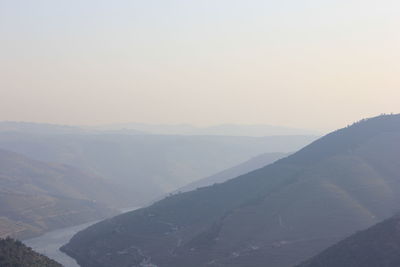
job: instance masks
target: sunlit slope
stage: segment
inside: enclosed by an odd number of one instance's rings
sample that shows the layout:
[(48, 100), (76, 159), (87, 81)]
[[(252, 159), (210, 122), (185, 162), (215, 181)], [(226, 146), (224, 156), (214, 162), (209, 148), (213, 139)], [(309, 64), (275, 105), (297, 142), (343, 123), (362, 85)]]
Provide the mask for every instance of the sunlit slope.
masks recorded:
[(33, 236), (54, 229), (82, 223), (106, 217), (117, 213), (110, 207), (117, 207), (119, 203), (124, 202), (123, 193), (95, 175), (85, 172), (70, 166), (36, 161), (12, 152), (0, 150), (0, 237), (11, 236), (22, 238)]
[(263, 168), (224, 183), (169, 197), (147, 208), (128, 213), (100, 223), (76, 235), (64, 249), (84, 266), (131, 266), (134, 262), (138, 267), (140, 262), (149, 261), (161, 267), (212, 266), (259, 266), (280, 267), (291, 266), (306, 259), (357, 230), (363, 229), (394, 214), (400, 207), (400, 115), (392, 115), (373, 118), (329, 134), (289, 157)]

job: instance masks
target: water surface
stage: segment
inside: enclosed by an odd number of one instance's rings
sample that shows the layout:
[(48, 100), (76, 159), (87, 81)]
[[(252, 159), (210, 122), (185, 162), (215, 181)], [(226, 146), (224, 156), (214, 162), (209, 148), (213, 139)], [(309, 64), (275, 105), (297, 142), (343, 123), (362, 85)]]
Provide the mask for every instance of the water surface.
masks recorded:
[(64, 228), (49, 232), (37, 237), (23, 241), (27, 246), (31, 247), (36, 251), (47, 256), (48, 257), (55, 260), (61, 264), (66, 267), (80, 267), (73, 258), (70, 257), (59, 250), (60, 247), (69, 242), (73, 235), (82, 230), (97, 222), (95, 221), (75, 226)]
[[(59, 250), (59, 248), (68, 243), (73, 236), (78, 232), (94, 224), (99, 221), (91, 222), (75, 226), (60, 229), (49, 232), (37, 237), (23, 241), (26, 245), (32, 248), (36, 251), (60, 263), (65, 267), (80, 267), (73, 258), (70, 257)], [(123, 213), (137, 209), (137, 207), (133, 208), (120, 209), (122, 213)]]

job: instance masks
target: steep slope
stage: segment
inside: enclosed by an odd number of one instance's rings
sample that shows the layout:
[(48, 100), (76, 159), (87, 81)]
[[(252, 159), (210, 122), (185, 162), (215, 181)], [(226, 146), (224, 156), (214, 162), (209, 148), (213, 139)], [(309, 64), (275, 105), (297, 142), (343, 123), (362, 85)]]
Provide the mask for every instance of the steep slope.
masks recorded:
[(366, 230), (357, 233), (336, 244), (309, 260), (297, 266), (298, 267), (377, 267), (396, 267), (400, 266), (400, 216), (397, 215)]
[(293, 151), (314, 140), (313, 136), (281, 136), (261, 138), (209, 136), (166, 136), (144, 135), (98, 134), (26, 134), (13, 132), (15, 133), (0, 133), (0, 147), (9, 150), (26, 155), (37, 160), (62, 163), (77, 167), (96, 174), (105, 178), (112, 183), (120, 185), (131, 192), (126, 206), (141, 206), (154, 199), (196, 180), (203, 178), (238, 164), (252, 157), (262, 153), (280, 151), (284, 152)]
[(0, 266), (5, 267), (62, 267), (62, 265), (44, 256), (33, 251), (30, 247), (26, 247), (22, 242), (8, 238), (6, 239), (0, 239)]
[(255, 266), (283, 267), (292, 266), (314, 255), (353, 232), (367, 227), (394, 214), (399, 209), (400, 183), (400, 114), (373, 118), (329, 134), (296, 153), (271, 165), (221, 184), (171, 196), (148, 207), (101, 222), (77, 234), (63, 249), (84, 267), (127, 266), (139, 266), (147, 261), (161, 267), (210, 266), (250, 267)]
[(289, 154), (283, 153), (264, 153), (248, 160), (240, 164), (226, 170), (217, 173), (213, 175), (199, 180), (189, 184), (183, 187), (175, 192), (185, 192), (197, 189), (198, 188), (212, 185), (216, 183), (222, 183), (230, 179), (232, 179), (250, 172), (268, 165), (278, 160), (287, 156)]
[(103, 218), (117, 213), (110, 208), (124, 202), (123, 193), (98, 177), (70, 166), (36, 161), (12, 152), (0, 150), (0, 237), (11, 236), (22, 238), (30, 237), (41, 233), (45, 231)]

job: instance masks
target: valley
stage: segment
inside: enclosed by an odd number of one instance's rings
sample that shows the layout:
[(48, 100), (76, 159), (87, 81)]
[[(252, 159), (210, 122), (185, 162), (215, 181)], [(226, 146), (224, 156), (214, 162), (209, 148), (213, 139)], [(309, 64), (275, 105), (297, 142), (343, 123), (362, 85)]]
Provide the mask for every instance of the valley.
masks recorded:
[[(76, 235), (62, 249), (85, 267), (126, 266), (138, 265), (147, 258), (160, 267), (209, 266), (265, 266), (266, 261), (270, 267), (290, 267), (310, 257), (354, 232), (368, 227), (393, 215), (399, 208), (400, 189), (398, 185), (400, 140), (400, 115), (387, 115), (361, 121), (353, 125), (328, 134), (297, 152), (272, 164), (223, 183), (172, 195), (146, 208), (121, 215), (94, 225)], [(117, 256), (119, 252), (130, 249), (123, 257)]]
[[(78, 266), (74, 260), (57, 249), (66, 244), (73, 235), (101, 219), (118, 214), (121, 209), (124, 213), (133, 209), (123, 209), (130, 204), (144, 203), (162, 196), (153, 191), (140, 201), (131, 189), (133, 184), (136, 191), (146, 191), (145, 187), (137, 181), (138, 177), (132, 173), (131, 180), (114, 180), (122, 166), (129, 173), (145, 166), (134, 160), (127, 152), (142, 147), (140, 152), (154, 154), (152, 146), (159, 145), (157, 140), (168, 143), (173, 140), (171, 144), (181, 149), (191, 143), (184, 154), (191, 153), (196, 156), (211, 153), (207, 147), (216, 146), (227, 147), (217, 153), (226, 154), (230, 150), (235, 151), (230, 164), (264, 149), (268, 150), (281, 149), (285, 151), (291, 148), (295, 149), (304, 142), (309, 142), (313, 137), (294, 136), (259, 138), (235, 137), (195, 137), (159, 136), (103, 135), (87, 133), (79, 128), (47, 125), (0, 123), (0, 152), (0, 198), (2, 199), (0, 207), (0, 233), (2, 237), (11, 236), (25, 240), (26, 245), (66, 266)], [(267, 152), (216, 174), (202, 179), (197, 178), (203, 173), (207, 176), (213, 169), (194, 175), (195, 169), (187, 174), (191, 181), (197, 182), (186, 186), (186, 191), (211, 184), (220, 183), (273, 162), (283, 157), (284, 153)], [(200, 161), (189, 162), (177, 154), (176, 162), (185, 168)], [(174, 162), (164, 162), (165, 167), (174, 170), (174, 176), (179, 176)], [(98, 155), (109, 153), (115, 159), (105, 161)], [(199, 140), (204, 140), (207, 145), (196, 152)], [(212, 162), (221, 169), (228, 165), (222, 162)], [(119, 165), (117, 169), (111, 165), (128, 161), (130, 165)], [(123, 144), (127, 146), (125, 152), (116, 148)], [(207, 160), (211, 162), (221, 156), (217, 154)], [(173, 183), (167, 174), (163, 179)], [(169, 192), (167, 187), (158, 193)], [(153, 168), (153, 171), (164, 172), (163, 168), (159, 170)], [(143, 139), (149, 142), (143, 146)], [(95, 146), (87, 145), (95, 141)], [(185, 183), (178, 182), (175, 187)], [(139, 139), (142, 144), (133, 140)], [(67, 150), (70, 156), (66, 156)], [(167, 149), (171, 146), (166, 144)]]
[(0, 148), (20, 154), (35, 160), (68, 165), (97, 176), (106, 181), (110, 182), (120, 190), (120, 206), (140, 206), (145, 205), (156, 198), (174, 191), (190, 183), (237, 165), (251, 158), (264, 153), (290, 153), (315, 140), (317, 136), (277, 136), (255, 137), (219, 136), (189, 136), (117, 134), (105, 132), (89, 133), (75, 133), (41, 132), (35, 127), (36, 132), (32, 133), (26, 129), (27, 125), (21, 130), (16, 129), (0, 131)]
[(64, 1), (0, 0), (0, 267), (400, 267), (400, 1), (318, 0), (274, 1), (190, 0), (114, 1), (104, 0)]

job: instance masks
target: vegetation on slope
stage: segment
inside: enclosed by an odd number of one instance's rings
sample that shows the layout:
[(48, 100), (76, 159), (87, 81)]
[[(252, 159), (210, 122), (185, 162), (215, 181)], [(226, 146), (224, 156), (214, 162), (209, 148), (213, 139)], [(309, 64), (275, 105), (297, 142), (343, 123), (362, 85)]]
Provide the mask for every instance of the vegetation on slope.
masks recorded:
[(367, 230), (361, 231), (351, 236), (327, 249), (318, 255), (299, 265), (296, 267), (378, 267), (396, 267), (400, 266), (400, 216), (397, 215), (373, 226)]
[(110, 208), (122, 201), (123, 192), (118, 193), (115, 188), (96, 176), (69, 166), (36, 161), (9, 151), (0, 150), (0, 237), (11, 236), (21, 238), (28, 238), (42, 233), (46, 231), (100, 219), (117, 214), (117, 210)]
[(0, 239), (0, 266), (3, 267), (62, 267), (62, 265), (42, 255), (37, 253), (30, 248), (26, 246), (21, 242), (10, 238)]

